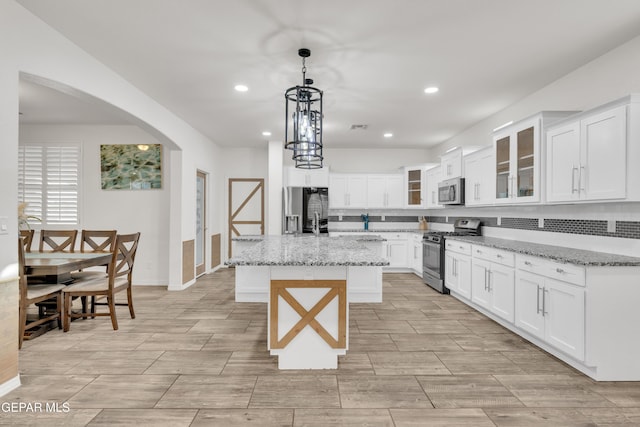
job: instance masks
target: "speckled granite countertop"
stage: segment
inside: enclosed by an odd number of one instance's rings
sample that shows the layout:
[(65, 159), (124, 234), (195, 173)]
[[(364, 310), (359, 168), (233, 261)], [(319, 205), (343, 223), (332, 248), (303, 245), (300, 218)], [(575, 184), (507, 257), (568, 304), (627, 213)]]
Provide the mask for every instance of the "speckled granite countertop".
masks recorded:
[(389, 265), (388, 261), (379, 255), (377, 251), (368, 247), (360, 240), (353, 238), (333, 237), (297, 236), (262, 236), (263, 240), (248, 248), (240, 254), (229, 259), (225, 264), (240, 266), (244, 265), (263, 266), (274, 266), (278, 265), (291, 266), (382, 266)]
[(414, 233), (424, 234), (427, 230), (411, 229), (373, 229), (365, 230), (362, 228), (355, 228), (351, 229), (329, 229), (329, 233), (353, 232), (364, 233), (395, 233), (399, 232)]
[(558, 246), (549, 245), (481, 236), (456, 236), (449, 239), (453, 240), (457, 240), (505, 250), (527, 255), (535, 256), (565, 263), (588, 266), (640, 266), (640, 258), (601, 252), (591, 251)]
[[(364, 235), (342, 236), (337, 236), (333, 238), (337, 238), (352, 239), (358, 241), (385, 241), (388, 240), (378, 235), (372, 234), (362, 234)], [(266, 235), (244, 235), (242, 236), (237, 236), (232, 238), (232, 241), (257, 242), (263, 241), (267, 237), (271, 237)], [(286, 234), (288, 235), (276, 236), (274, 237), (289, 238), (316, 237), (310, 234), (297, 235), (293, 234)], [(326, 238), (330, 237), (326, 234), (324, 234), (319, 237), (322, 238)]]

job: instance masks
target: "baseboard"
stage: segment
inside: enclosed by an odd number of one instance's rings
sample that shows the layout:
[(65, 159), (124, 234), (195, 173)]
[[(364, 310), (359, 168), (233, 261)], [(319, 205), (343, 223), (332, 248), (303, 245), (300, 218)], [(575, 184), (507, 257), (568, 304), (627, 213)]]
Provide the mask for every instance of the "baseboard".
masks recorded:
[(21, 383), (19, 374), (15, 376), (15, 377), (8, 381), (2, 384), (0, 384), (0, 397), (5, 395), (17, 388), (21, 386)]

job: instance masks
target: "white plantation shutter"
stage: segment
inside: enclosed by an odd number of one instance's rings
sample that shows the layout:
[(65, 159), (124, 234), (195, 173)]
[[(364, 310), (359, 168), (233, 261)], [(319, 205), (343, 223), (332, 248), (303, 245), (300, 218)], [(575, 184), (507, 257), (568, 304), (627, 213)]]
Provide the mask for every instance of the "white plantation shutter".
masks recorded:
[(26, 214), (42, 218), (42, 224), (53, 225), (79, 224), (79, 216), (78, 209), (80, 162), (81, 151), (79, 145), (70, 145), (58, 146), (26, 144), (19, 146), (18, 191), (19, 201), (28, 203)]

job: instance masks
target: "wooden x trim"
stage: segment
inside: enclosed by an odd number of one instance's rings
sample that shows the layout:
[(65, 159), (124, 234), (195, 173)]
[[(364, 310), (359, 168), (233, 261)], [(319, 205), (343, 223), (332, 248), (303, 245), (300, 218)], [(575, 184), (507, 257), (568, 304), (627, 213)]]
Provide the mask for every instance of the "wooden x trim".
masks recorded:
[[(308, 324), (332, 349), (346, 348), (346, 280), (271, 280), (271, 289), (270, 348), (275, 349), (285, 348)], [(338, 297), (338, 338), (336, 339), (314, 318), (336, 297)], [(308, 311), (288, 292), (287, 288), (329, 288), (328, 292)], [(278, 341), (278, 314), (279, 296), (302, 318)]]
[(259, 182), (256, 186), (251, 192), (245, 199), (242, 203), (235, 211), (231, 216), (231, 220), (233, 220), (240, 212), (249, 202), (254, 195), (255, 195), (257, 191), (261, 189), (263, 184), (262, 182)]

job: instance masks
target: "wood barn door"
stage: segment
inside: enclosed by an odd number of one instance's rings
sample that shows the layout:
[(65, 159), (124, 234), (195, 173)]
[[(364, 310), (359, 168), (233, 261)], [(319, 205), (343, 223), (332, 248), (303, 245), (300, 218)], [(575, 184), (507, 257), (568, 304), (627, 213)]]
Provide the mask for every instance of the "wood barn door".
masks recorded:
[(228, 216), (229, 220), (228, 237), (228, 255), (232, 258), (232, 238), (236, 236), (256, 234), (264, 235), (264, 179), (252, 178), (230, 178), (228, 191), (229, 195), (229, 212)]

